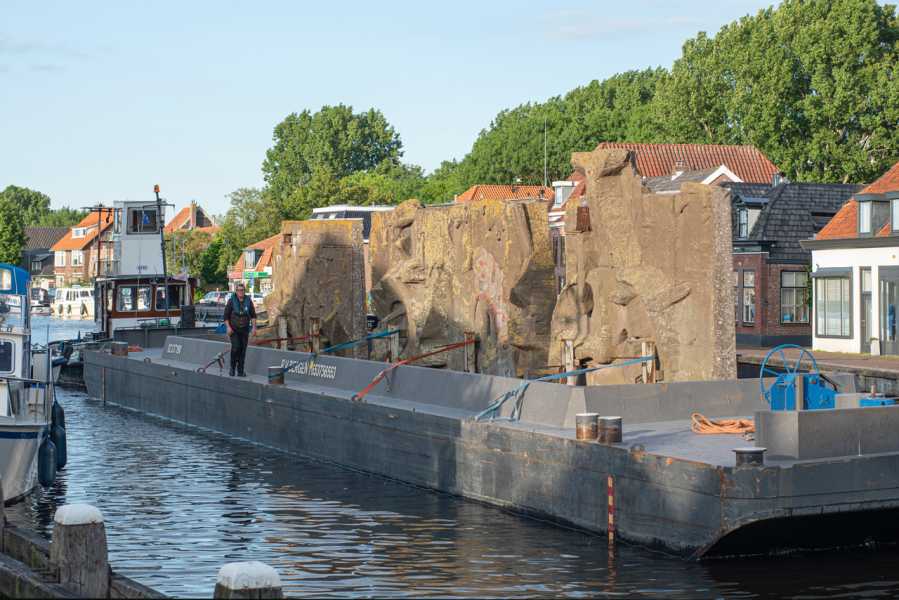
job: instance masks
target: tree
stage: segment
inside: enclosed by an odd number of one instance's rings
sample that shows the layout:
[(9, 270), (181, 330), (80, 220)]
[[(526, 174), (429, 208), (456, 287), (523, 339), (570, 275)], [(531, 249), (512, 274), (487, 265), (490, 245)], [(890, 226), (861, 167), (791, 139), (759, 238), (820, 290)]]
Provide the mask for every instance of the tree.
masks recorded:
[(37, 191), (27, 188), (9, 185), (0, 194), (0, 198), (7, 200), (18, 206), (23, 223), (27, 226), (36, 225), (44, 216), (50, 212), (50, 200), (49, 196)]
[(402, 154), (402, 144), (399, 136), (380, 111), (373, 109), (360, 113), (353, 113), (352, 107), (340, 104), (336, 106), (324, 106), (314, 114), (307, 110), (289, 115), (274, 128), (274, 146), (268, 150), (262, 168), (267, 184), (267, 192), (277, 201), (285, 201), (298, 187), (308, 185), (317, 175), (320, 180), (325, 174), (332, 180), (337, 180), (356, 172), (373, 169), (386, 160), (397, 164)]
[(24, 229), (25, 225), (23, 220), (21, 208), (12, 197), (4, 195), (0, 197), (0, 262), (18, 265), (22, 256), (22, 251), (27, 240)]
[(664, 141), (756, 145), (793, 180), (835, 182), (844, 181), (863, 182), (873, 180), (899, 158), (899, 88), (897, 84), (899, 57), (899, 30), (893, 5), (879, 5), (875, 0), (786, 0), (776, 9), (770, 8), (725, 26), (713, 38), (702, 34), (684, 44), (682, 55), (658, 89), (653, 106)]
[(240, 188), (229, 195), (231, 206), (222, 221), (218, 236), (221, 240), (218, 269), (226, 273), (245, 247), (272, 235), (279, 230), (282, 217), (278, 205), (257, 188)]
[(78, 210), (66, 206), (61, 208), (52, 210), (45, 214), (33, 225), (44, 227), (71, 227), (75, 225), (88, 215), (88, 211)]

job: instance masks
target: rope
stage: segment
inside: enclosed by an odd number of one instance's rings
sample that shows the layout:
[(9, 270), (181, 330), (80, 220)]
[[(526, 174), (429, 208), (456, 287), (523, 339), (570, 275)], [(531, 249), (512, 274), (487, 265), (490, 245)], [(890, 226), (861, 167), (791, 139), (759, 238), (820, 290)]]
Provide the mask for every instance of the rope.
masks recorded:
[(320, 351), (320, 354), (331, 352), (355, 346), (364, 342), (371, 340), (387, 337), (394, 334), (397, 334), (401, 331), (397, 329), (370, 334), (364, 337), (333, 345)]
[(527, 380), (519, 386), (503, 394), (497, 398), (481, 412), (475, 416), (475, 420), (479, 421), (488, 416), (492, 419), (497, 419), (495, 415), (505, 402), (516, 396), (520, 396), (512, 413), (508, 419), (515, 420), (519, 419), (523, 394), (533, 381), (547, 382), (609, 368), (622, 367), (655, 360), (655, 356), (647, 356), (628, 360), (623, 362), (579, 369), (557, 374), (548, 375), (532, 380)]
[(391, 372), (399, 367), (424, 358), (448, 351), (460, 348), (475, 343), (476, 339), (471, 339), (460, 342), (441, 346), (432, 351), (402, 360), (392, 364), (377, 374), (369, 384), (361, 391), (351, 398), (355, 401), (362, 401), (366, 395), (370, 392)]
[(691, 430), (697, 434), (746, 434), (755, 432), (754, 424), (753, 420), (747, 419), (722, 419), (712, 420), (699, 413), (693, 413), (691, 416)]

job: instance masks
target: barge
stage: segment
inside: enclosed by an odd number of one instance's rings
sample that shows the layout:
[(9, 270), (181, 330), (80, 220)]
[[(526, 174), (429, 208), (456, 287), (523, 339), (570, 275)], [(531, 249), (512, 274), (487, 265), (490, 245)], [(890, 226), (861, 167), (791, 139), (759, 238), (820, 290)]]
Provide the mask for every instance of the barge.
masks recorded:
[[(499, 398), (522, 387), (521, 379), (404, 365), (394, 370), (359, 401), (359, 394), (383, 373), (386, 363), (257, 347), (248, 349), (246, 380), (228, 378), (217, 365), (229, 345), (215, 340), (170, 336), (163, 347), (120, 355), (98, 350), (84, 352), (84, 379), (91, 396), (131, 410), (486, 503), (563, 525), (658, 548), (689, 558), (777, 553), (786, 550), (837, 547), (899, 540), (894, 517), (899, 510), (899, 406), (810, 410), (771, 410), (754, 379), (630, 385), (574, 386), (535, 381), (486, 419), (483, 412)], [(755, 421), (757, 446), (738, 435), (698, 435), (690, 429), (694, 412), (710, 418), (741, 417)], [(622, 417), (621, 442), (600, 443), (576, 439), (577, 416), (586, 413)], [(284, 382), (267, 379), (272, 366), (280, 367)], [(763, 444), (769, 448), (762, 461), (738, 460), (737, 455), (761, 457)]]

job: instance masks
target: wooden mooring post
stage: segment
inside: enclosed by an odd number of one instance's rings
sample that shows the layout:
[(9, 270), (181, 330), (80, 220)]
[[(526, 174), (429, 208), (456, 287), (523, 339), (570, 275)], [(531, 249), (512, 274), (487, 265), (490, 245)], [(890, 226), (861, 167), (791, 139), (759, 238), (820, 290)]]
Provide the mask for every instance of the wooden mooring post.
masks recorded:
[(271, 566), (256, 561), (238, 562), (225, 564), (219, 571), (213, 597), (219, 599), (250, 599), (283, 598), (283, 590), (279, 575)]
[(85, 504), (70, 504), (58, 508), (54, 517), (54, 526), (50, 548), (50, 559), (56, 570), (59, 583), (79, 596), (91, 598), (105, 598), (109, 597), (110, 575), (106, 534), (102, 513), (95, 507)]

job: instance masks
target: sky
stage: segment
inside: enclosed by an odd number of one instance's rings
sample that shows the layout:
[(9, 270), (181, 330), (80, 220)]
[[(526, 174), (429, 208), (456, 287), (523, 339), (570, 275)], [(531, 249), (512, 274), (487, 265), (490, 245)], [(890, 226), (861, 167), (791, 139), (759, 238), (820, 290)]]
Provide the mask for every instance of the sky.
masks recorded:
[(478, 134), (500, 110), (566, 93), (574, 87), (629, 69), (671, 65), (685, 40), (701, 31), (713, 33), (726, 23), (772, 4), (755, 0), (642, 0), (595, 2), (562, 1), (344, 2), (137, 2), (26, 2), (3, 0), (0, 4), (0, 189), (12, 184), (39, 190), (51, 196), (53, 206), (83, 207), (103, 201), (152, 199), (153, 184), (160, 184), (163, 196), (179, 208), (194, 199), (217, 215), (228, 210), (227, 194), (237, 188), (263, 185), (261, 166), (275, 125), (290, 113), (343, 102), (358, 111), (379, 108), (399, 132), (405, 148), (404, 161), (432, 170), (444, 160), (464, 157)]

